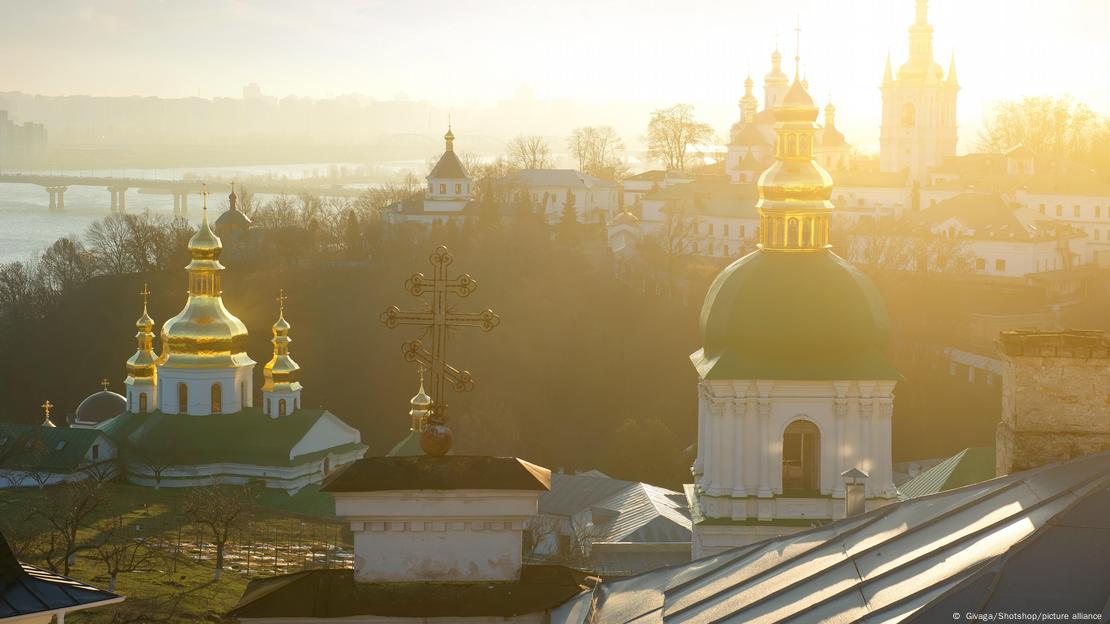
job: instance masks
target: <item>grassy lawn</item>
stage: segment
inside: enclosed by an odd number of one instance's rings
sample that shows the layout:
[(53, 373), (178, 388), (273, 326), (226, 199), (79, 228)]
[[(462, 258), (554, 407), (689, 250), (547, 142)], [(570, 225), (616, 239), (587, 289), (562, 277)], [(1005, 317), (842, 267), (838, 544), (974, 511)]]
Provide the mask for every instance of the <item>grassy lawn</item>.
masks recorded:
[[(219, 622), (239, 599), (250, 578), (293, 572), (308, 567), (350, 567), (351, 558), (351, 536), (334, 518), (330, 496), (308, 488), (292, 498), (281, 492), (265, 491), (241, 527), (233, 531), (226, 549), (225, 569), (220, 580), (214, 582), (215, 552), (211, 533), (189, 523), (180, 511), (186, 490), (174, 489), (154, 489), (116, 483), (103, 484), (102, 502), (81, 526), (79, 541), (90, 545), (99, 539), (104, 522), (119, 516), (127, 535), (155, 537), (160, 543), (160, 557), (143, 569), (118, 575), (115, 591), (128, 598), (122, 605), (71, 614), (66, 622)], [(54, 492), (53, 488), (0, 489), (0, 526), (17, 552), (21, 543), (51, 530), (45, 518), (27, 516)], [(80, 551), (69, 573), (74, 578), (107, 590), (110, 579), (103, 563), (97, 560), (95, 550)], [(45, 567), (42, 561), (26, 555), (27, 562)]]

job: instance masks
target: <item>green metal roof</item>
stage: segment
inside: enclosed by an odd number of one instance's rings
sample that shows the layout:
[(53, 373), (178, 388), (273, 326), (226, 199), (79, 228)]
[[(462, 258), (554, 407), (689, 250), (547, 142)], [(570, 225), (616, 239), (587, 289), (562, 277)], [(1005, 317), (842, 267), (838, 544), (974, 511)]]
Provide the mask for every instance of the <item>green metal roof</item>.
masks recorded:
[(994, 478), (996, 473), (996, 456), (994, 447), (974, 447), (965, 449), (902, 485), (899, 489), (902, 499), (909, 499), (954, 489), (988, 480)]
[(419, 456), (426, 454), (420, 445), (421, 434), (410, 429), (408, 435), (397, 443), (385, 456), (389, 457)]
[(24, 464), (32, 464), (37, 468), (52, 471), (69, 471), (79, 466), (100, 433), (96, 429), (49, 427), (16, 423), (0, 422), (0, 455), (3, 459), (2, 468), (16, 468)]
[(124, 413), (96, 427), (118, 442), (127, 454), (140, 458), (147, 456), (167, 457), (169, 463), (189, 465), (219, 463), (230, 463), (266, 466), (288, 466), (302, 463), (307, 459), (324, 453), (316, 453), (290, 458), (291, 449), (328, 412), (320, 409), (302, 409), (276, 419), (263, 414), (259, 408), (248, 408), (238, 413), (203, 415), (166, 414), (158, 411), (145, 414)]
[(703, 379), (877, 379), (898, 380), (902, 378), (887, 358), (889, 322), (882, 297), (870, 279), (851, 264), (828, 250), (800, 252), (758, 250), (732, 263), (719, 274), (711, 286), (700, 314), (703, 348), (690, 357)]

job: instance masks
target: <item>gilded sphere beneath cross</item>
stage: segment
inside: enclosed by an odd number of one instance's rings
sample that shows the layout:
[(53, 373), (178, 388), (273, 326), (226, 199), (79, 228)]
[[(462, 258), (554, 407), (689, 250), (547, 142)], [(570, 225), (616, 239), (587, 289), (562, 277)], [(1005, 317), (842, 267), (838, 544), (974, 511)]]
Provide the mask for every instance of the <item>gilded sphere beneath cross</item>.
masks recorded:
[(445, 456), (451, 449), (453, 441), (453, 435), (450, 429), (446, 425), (437, 423), (429, 423), (422, 432), (420, 440), (421, 447), (428, 456)]

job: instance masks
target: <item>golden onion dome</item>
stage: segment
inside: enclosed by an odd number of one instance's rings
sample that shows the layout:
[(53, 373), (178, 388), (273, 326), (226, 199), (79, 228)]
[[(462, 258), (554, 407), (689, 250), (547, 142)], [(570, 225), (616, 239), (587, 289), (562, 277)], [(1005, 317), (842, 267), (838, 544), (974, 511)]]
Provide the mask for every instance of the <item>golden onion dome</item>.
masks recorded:
[(761, 175), (758, 182), (759, 198), (757, 206), (761, 216), (760, 236), (762, 249), (800, 251), (828, 248), (829, 216), (833, 206), (830, 201), (833, 183), (830, 175), (814, 159), (814, 150), (818, 109), (795, 71), (794, 79), (781, 105), (774, 110), (776, 139), (776, 162)]
[(165, 322), (162, 329), (163, 351), (159, 362), (164, 366), (190, 368), (228, 368), (255, 364), (246, 353), (247, 329), (243, 322), (228, 311), (222, 299), (220, 273), (224, 268), (218, 259), (222, 249), (222, 243), (209, 226), (207, 208), (205, 204), (201, 225), (187, 245), (192, 260), (186, 268), (189, 275), (189, 296), (184, 308), (179, 314)]
[(410, 401), (410, 405), (416, 408), (427, 408), (431, 406), (433, 402), (432, 398), (425, 391), (423, 380), (423, 374), (421, 374), (421, 379), (418, 392)]
[(141, 293), (144, 305), (142, 315), (136, 322), (137, 331), (136, 335), (137, 347), (136, 352), (126, 361), (126, 367), (129, 377), (132, 381), (137, 378), (152, 379), (156, 376), (156, 364), (158, 359), (153, 350), (153, 334), (154, 320), (148, 315), (147, 298), (150, 293), (146, 283)]
[(292, 340), (288, 335), (291, 327), (284, 317), (284, 290), (277, 299), (280, 303), (278, 320), (273, 324), (272, 328), (274, 351), (271, 360), (265, 365), (263, 373), (264, 379), (263, 390), (268, 392), (277, 391), (293, 392), (302, 388), (298, 380), (300, 368), (289, 353), (289, 346)]

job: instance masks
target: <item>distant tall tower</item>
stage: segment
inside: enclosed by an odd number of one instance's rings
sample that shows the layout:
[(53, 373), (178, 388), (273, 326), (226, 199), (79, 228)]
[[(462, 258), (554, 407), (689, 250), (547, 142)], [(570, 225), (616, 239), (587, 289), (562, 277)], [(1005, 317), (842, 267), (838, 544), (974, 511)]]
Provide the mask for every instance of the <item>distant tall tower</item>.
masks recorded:
[(896, 172), (908, 169), (912, 180), (923, 181), (928, 168), (940, 165), (945, 157), (955, 155), (957, 136), (956, 103), (959, 87), (956, 77), (954, 55), (946, 78), (942, 67), (934, 61), (932, 40), (933, 28), (928, 22), (928, 0), (916, 0), (916, 19), (909, 29), (909, 60), (899, 68), (896, 77), (892, 74), (890, 58), (888, 54), (882, 86), (883, 112), (880, 133), (880, 170), (886, 172)]
[(764, 77), (764, 92), (765, 98), (764, 109), (771, 110), (781, 105), (789, 87), (789, 78), (781, 69), (782, 56), (776, 44), (776, 48), (771, 56), (772, 68)]

